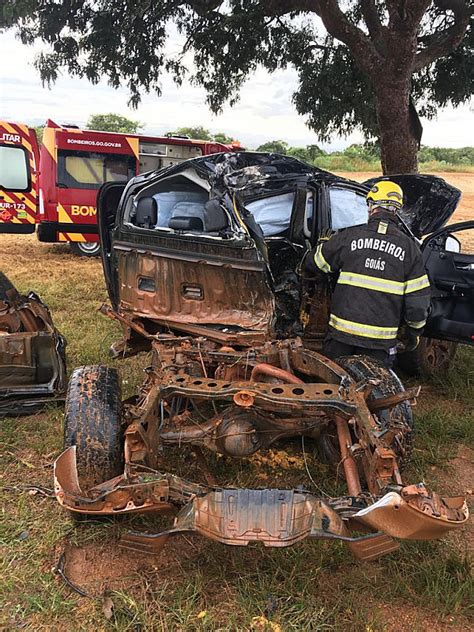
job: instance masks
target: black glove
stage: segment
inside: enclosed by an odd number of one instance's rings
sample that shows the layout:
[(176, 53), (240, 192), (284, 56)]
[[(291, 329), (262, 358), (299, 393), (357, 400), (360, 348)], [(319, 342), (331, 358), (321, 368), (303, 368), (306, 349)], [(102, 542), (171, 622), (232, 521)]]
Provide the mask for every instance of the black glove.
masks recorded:
[(308, 249), (305, 253), (301, 261), (300, 267), (301, 271), (305, 277), (310, 276), (314, 276), (317, 270), (314, 260), (314, 249)]
[(322, 278), (326, 276), (316, 265), (314, 257), (316, 248), (306, 250), (296, 272), (301, 275), (305, 278), (314, 280)]
[(327, 241), (335, 234), (333, 230), (329, 228), (322, 230), (318, 238), (318, 245), (322, 242)]
[(305, 277), (315, 277), (319, 276), (324, 277), (325, 275), (316, 265), (314, 258), (315, 253), (317, 248), (320, 244), (325, 242), (329, 240), (335, 232), (328, 228), (322, 231), (319, 235), (317, 245), (313, 248), (307, 250), (302, 260), (300, 265), (300, 269)]
[(405, 333), (406, 342), (405, 343), (405, 352), (412, 352), (418, 347), (420, 339), (420, 331), (407, 327)]

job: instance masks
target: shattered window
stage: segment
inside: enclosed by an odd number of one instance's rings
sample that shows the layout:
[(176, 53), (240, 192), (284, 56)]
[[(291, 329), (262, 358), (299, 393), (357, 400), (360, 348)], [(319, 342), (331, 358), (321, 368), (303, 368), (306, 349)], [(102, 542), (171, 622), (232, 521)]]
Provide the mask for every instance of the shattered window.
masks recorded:
[(288, 193), (257, 200), (246, 204), (246, 208), (250, 211), (261, 228), (265, 237), (276, 235), (281, 233), (288, 229), (290, 225), (295, 192)]
[(329, 191), (331, 214), (331, 226), (333, 230), (337, 230), (348, 227), (366, 223), (368, 218), (368, 208), (366, 202), (365, 196), (346, 188), (331, 187)]

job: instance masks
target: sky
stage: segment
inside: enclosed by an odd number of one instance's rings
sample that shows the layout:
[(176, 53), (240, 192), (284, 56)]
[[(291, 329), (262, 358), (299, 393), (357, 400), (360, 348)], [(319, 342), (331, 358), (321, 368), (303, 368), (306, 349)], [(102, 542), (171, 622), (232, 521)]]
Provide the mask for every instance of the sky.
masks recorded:
[[(222, 114), (214, 115), (206, 105), (204, 89), (185, 83), (178, 88), (169, 77), (163, 80), (162, 96), (144, 95), (138, 108), (134, 110), (127, 106), (128, 92), (126, 88), (115, 90), (103, 82), (93, 86), (85, 79), (73, 78), (64, 73), (51, 88), (42, 86), (38, 73), (33, 66), (34, 56), (41, 46), (29, 47), (22, 45), (11, 31), (0, 35), (0, 118), (40, 126), (48, 117), (59, 123), (68, 123), (84, 126), (90, 114), (114, 112), (144, 123), (144, 132), (158, 135), (180, 127), (201, 125), (214, 132), (221, 131), (239, 140), (249, 148), (254, 148), (266, 141), (280, 139), (294, 146), (317, 144), (328, 150), (338, 150), (364, 139), (357, 133), (346, 138), (335, 136), (327, 143), (321, 143), (316, 134), (309, 129), (292, 104), (291, 97), (297, 85), (295, 70), (289, 69), (270, 74), (264, 70), (258, 70), (247, 82), (241, 92), (240, 100), (234, 107), (226, 106)], [(440, 110), (436, 120), (422, 120), (424, 131), (422, 143), (431, 146), (460, 147), (473, 144), (474, 108), (465, 105), (455, 109), (450, 107)]]

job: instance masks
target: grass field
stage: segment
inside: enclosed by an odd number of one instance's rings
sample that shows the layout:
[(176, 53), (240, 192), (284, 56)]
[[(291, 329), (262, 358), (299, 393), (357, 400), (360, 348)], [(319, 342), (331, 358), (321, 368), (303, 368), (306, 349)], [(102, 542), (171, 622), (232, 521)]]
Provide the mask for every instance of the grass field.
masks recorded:
[[(467, 630), (472, 624), (473, 585), (468, 552), (474, 542), (472, 526), (439, 542), (403, 543), (399, 551), (373, 563), (357, 564), (343, 545), (309, 540), (290, 549), (231, 548), (195, 537), (177, 537), (158, 558), (127, 553), (116, 546), (121, 531), (151, 525), (151, 518), (100, 524), (73, 525), (54, 499), (27, 488), (28, 484), (52, 488), (52, 464), (62, 447), (62, 410), (51, 409), (35, 416), (1, 420), (1, 453), (2, 501), (1, 539), (2, 555), (0, 630), (233, 630), (280, 632), (291, 630), (353, 630), (358, 631)], [(57, 326), (68, 339), (67, 357), (70, 370), (81, 364), (108, 362), (107, 348), (121, 333), (114, 323), (96, 313), (99, 306), (107, 299), (100, 262), (72, 257), (67, 246), (39, 244), (34, 237), (0, 236), (0, 267), (23, 292), (33, 288), (51, 308)], [(412, 482), (424, 480), (442, 493), (471, 493), (474, 480), (474, 350), (461, 348), (453, 370), (438, 380), (425, 383), (415, 411), (417, 431), (414, 458), (405, 478)], [(265, 457), (239, 461), (212, 459), (219, 481), (274, 486), (301, 483), (312, 489), (299, 451), (288, 456), (275, 450)], [(456, 219), (473, 218), (474, 175), (449, 173), (445, 176), (466, 193)], [(145, 357), (119, 363), (127, 396), (141, 380)], [(330, 472), (308, 454), (307, 459), (312, 478), (329, 489), (334, 485)], [(83, 597), (69, 587), (55, 570), (62, 555), (66, 576), (88, 595)], [(178, 464), (192, 476), (194, 464), (177, 455)], [(363, 179), (370, 174), (347, 174)]]

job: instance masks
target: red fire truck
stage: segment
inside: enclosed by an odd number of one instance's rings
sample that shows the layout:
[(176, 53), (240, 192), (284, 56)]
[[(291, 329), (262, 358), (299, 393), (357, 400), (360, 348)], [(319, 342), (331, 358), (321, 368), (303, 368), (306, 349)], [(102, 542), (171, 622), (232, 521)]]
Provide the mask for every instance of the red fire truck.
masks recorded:
[[(42, 145), (39, 154), (39, 179), (35, 178), (38, 172), (37, 146), (34, 131), (25, 126), (8, 123), (0, 123), (0, 135), (4, 131), (6, 149), (0, 144), (0, 167), (11, 162), (12, 146), (30, 159), (29, 170), (25, 168), (22, 182), (0, 182), (0, 196), (4, 195), (4, 204), (22, 204), (21, 209), (13, 206), (4, 209), (4, 219), (0, 221), (0, 232), (33, 232), (36, 220), (38, 240), (45, 242), (69, 242), (75, 253), (84, 256), (95, 256), (99, 253), (98, 232), (96, 222), (96, 201), (97, 191), (104, 182), (127, 181), (136, 174), (163, 168), (190, 158), (225, 151), (233, 151), (241, 148), (238, 143), (227, 145), (219, 143), (172, 136), (161, 137), (83, 130), (70, 126), (61, 126), (48, 119), (44, 129)], [(19, 137), (17, 141), (9, 140), (12, 136)], [(2, 156), (3, 151), (9, 151), (8, 155)]]

